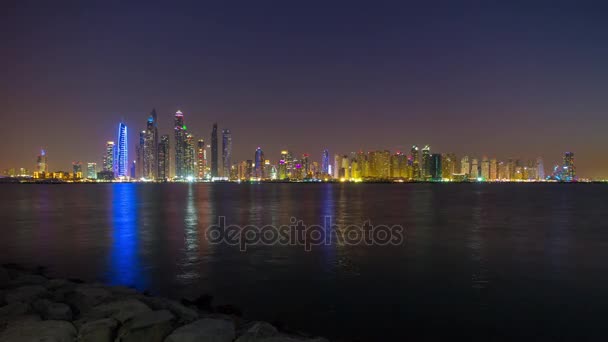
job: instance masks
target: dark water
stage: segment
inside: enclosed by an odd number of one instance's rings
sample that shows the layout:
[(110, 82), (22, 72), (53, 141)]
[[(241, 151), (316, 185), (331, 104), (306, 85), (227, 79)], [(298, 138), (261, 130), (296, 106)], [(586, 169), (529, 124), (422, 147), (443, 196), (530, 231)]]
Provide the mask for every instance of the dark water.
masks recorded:
[[(605, 340), (605, 318), (608, 314), (608, 186), (586, 184), (242, 184), (109, 184), (101, 185), (0, 185), (0, 261), (49, 266), (50, 274), (129, 285), (176, 298), (204, 293), (214, 294), (217, 303), (232, 303), (242, 308), (247, 316), (270, 321), (280, 320), (291, 327), (323, 335), (374, 341), (392, 337), (406, 338), (468, 337), (481, 340), (523, 338), (530, 340)], [(307, 252), (300, 246), (255, 246), (242, 253), (237, 247), (211, 244), (206, 240), (205, 229), (223, 215), (230, 224), (289, 224), (291, 216), (301, 219), (307, 224), (321, 224), (323, 216), (331, 216), (336, 224), (360, 224), (367, 219), (376, 224), (400, 224), (406, 228), (407, 238), (402, 246), (318, 246)]]

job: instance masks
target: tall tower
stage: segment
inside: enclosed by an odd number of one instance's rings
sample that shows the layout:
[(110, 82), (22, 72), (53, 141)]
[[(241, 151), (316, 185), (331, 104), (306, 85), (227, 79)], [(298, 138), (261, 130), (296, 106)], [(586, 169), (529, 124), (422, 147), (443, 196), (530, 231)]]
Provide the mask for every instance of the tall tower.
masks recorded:
[(155, 109), (153, 109), (147, 121), (146, 129), (144, 132), (143, 159), (143, 177), (152, 180), (156, 179), (158, 174), (158, 138), (157, 115)]
[(174, 119), (175, 149), (175, 176), (178, 178), (185, 178), (184, 157), (185, 159), (185, 134), (186, 136), (184, 121), (184, 116), (182, 112), (178, 110), (175, 115)]
[(441, 180), (443, 176), (442, 159), (442, 155), (440, 154), (432, 154), (430, 157), (430, 178), (433, 180)]
[(258, 178), (262, 179), (264, 178), (264, 174), (263, 170), (264, 166), (264, 154), (260, 146), (256, 149), (255, 156), (255, 161), (254, 159), (255, 165), (254, 169), (255, 177)]
[(206, 162), (205, 153), (205, 149), (204, 138), (203, 140), (202, 138), (198, 140), (197, 145), (197, 178), (200, 179), (204, 179), (205, 177)]
[(545, 178), (545, 174), (544, 165), (542, 157), (538, 157), (536, 160), (536, 164), (537, 180), (544, 180)]
[(48, 172), (48, 168), (46, 152), (43, 148), (37, 158), (37, 172), (42, 173), (46, 173)]
[(572, 152), (567, 152), (564, 154), (563, 163), (563, 180), (568, 181), (572, 181), (576, 180), (576, 170), (574, 160), (574, 153)]
[(421, 175), (424, 180), (428, 180), (428, 179), (432, 178), (431, 171), (431, 159), (430, 146), (427, 145), (423, 148), (422, 153), (422, 162)]
[(196, 156), (195, 149), (194, 136), (190, 133), (186, 133), (185, 139), (184, 162), (184, 177), (189, 178), (195, 178), (195, 172)]
[(481, 164), (481, 177), (485, 180), (491, 179), (490, 178), (490, 162), (487, 156), (483, 156)]
[(105, 155), (104, 153), (103, 164), (103, 171), (112, 172), (114, 172), (114, 167), (115, 149), (115, 145), (114, 141), (108, 141), (106, 144)]
[(217, 127), (217, 123), (213, 124), (211, 139), (211, 176), (213, 177), (217, 177), (219, 176), (218, 169), (219, 171), (218, 158), (218, 144)]
[(160, 139), (158, 150), (158, 180), (167, 180), (170, 176), (170, 154), (169, 135), (163, 135)]
[(128, 162), (128, 142), (127, 127), (122, 121), (119, 125), (116, 151), (115, 172), (115, 177), (119, 178), (128, 176), (129, 163)]
[(327, 149), (325, 149), (322, 154), (321, 165), (321, 173), (325, 175), (325, 176), (329, 174), (329, 167), (330, 163), (329, 158), (329, 153)]
[(413, 172), (413, 179), (418, 180), (421, 178), (421, 172), (419, 162), (419, 149), (417, 145), (413, 145), (411, 149), (411, 156)]
[(222, 151), (223, 169), (222, 176), (229, 178), (230, 176), (231, 161), (232, 147), (232, 140), (231, 133), (229, 129), (224, 129), (222, 132), (222, 144), (223, 149)]
[(468, 177), (470, 175), (471, 171), (470, 162), (469, 163), (469, 158), (468, 156), (464, 156), (461, 160), (461, 173), (466, 177)]

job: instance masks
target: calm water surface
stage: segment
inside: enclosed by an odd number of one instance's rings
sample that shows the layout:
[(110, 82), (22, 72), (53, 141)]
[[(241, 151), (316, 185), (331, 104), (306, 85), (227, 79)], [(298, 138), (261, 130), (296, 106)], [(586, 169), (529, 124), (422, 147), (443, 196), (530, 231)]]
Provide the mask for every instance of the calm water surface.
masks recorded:
[[(329, 336), (375, 341), (390, 337), (467, 337), (477, 339), (521, 338), (539, 340), (572, 339), (606, 340), (605, 319), (608, 315), (608, 186), (593, 184), (206, 184), (0, 185), (0, 261), (48, 266), (52, 275), (130, 285), (175, 298), (213, 293), (216, 303), (232, 303), (242, 308), (247, 316), (270, 321), (279, 320), (294, 328)], [(255, 246), (242, 253), (237, 247), (207, 243), (205, 229), (223, 215), (229, 224), (287, 225), (294, 216), (309, 224), (322, 224), (324, 216), (331, 216), (337, 225), (360, 224), (367, 219), (376, 224), (403, 225), (408, 236), (402, 246), (319, 246), (306, 253), (301, 246)]]

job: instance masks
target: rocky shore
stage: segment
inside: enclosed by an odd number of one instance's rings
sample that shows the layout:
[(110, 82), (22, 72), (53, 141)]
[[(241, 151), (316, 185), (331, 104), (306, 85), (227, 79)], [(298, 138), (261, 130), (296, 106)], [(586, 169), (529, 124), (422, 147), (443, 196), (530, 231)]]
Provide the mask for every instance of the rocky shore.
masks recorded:
[(205, 296), (192, 300), (179, 301), (149, 295), (127, 287), (88, 283), (75, 279), (52, 279), (44, 276), (42, 270), (29, 270), (13, 265), (0, 266), (0, 342), (24, 341), (83, 342), (108, 342), (112, 341), (129, 342), (139, 341), (154, 342), (303, 342), (327, 342), (325, 338), (317, 338), (281, 331), (268, 322), (245, 320), (237, 308), (230, 306), (211, 306), (211, 297)]

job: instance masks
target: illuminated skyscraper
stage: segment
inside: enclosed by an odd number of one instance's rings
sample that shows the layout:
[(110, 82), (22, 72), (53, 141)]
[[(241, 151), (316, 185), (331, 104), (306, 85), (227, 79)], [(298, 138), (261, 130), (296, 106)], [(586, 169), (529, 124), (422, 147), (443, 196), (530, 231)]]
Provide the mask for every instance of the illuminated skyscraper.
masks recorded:
[(563, 163), (563, 180), (568, 182), (577, 180), (576, 179), (576, 170), (575, 166), (574, 153), (572, 152), (567, 152), (564, 154)]
[(481, 178), (483, 178), (485, 180), (489, 180), (490, 178), (490, 163), (489, 159), (485, 156), (482, 158), (481, 167)]
[(87, 178), (90, 179), (97, 179), (97, 164), (93, 162), (89, 162), (88, 164), (87, 162)]
[(214, 177), (218, 177), (219, 175), (218, 154), (218, 144), (217, 127), (217, 123), (214, 123), (213, 125), (211, 137), (211, 176)]
[(412, 162), (413, 174), (413, 178), (418, 181), (421, 177), (421, 172), (419, 162), (419, 150), (418, 146), (414, 145), (413, 144), (411, 151), (411, 155), (410, 155)]
[(325, 175), (325, 176), (329, 174), (329, 168), (330, 162), (329, 157), (329, 153), (327, 149), (325, 149), (322, 154), (321, 163), (321, 173)]
[(144, 132), (143, 161), (143, 178), (151, 180), (156, 180), (158, 173), (158, 138), (157, 115), (155, 109), (153, 109), (147, 121), (146, 129)]
[(287, 171), (287, 156), (289, 152), (285, 150), (283, 150), (280, 157), (278, 167), (278, 179), (283, 180), (287, 179), (288, 178)]
[(545, 173), (543, 159), (540, 157), (539, 156), (536, 160), (536, 167), (537, 175), (536, 179), (539, 180), (545, 180)]
[(302, 155), (301, 163), (302, 169), (303, 178), (312, 178), (311, 165), (309, 158), (309, 154), (306, 154), (306, 153)]
[(73, 171), (74, 177), (78, 178), (82, 178), (83, 174), (82, 167), (82, 163), (79, 161), (75, 162), (73, 162)]
[(470, 175), (471, 180), (472, 179), (477, 179), (479, 176), (479, 166), (478, 159), (474, 158), (475, 159), (472, 159)]
[(36, 168), (38, 173), (47, 173), (48, 171), (48, 167), (46, 151), (47, 150), (41, 149), (41, 151), (37, 158), (37, 166)]
[(422, 156), (421, 175), (424, 180), (426, 180), (432, 178), (431, 171), (431, 159), (430, 146), (426, 145), (422, 150)]
[(442, 158), (441, 154), (432, 154), (430, 157), (430, 179), (438, 181), (442, 179)]
[(186, 138), (186, 128), (184, 122), (184, 116), (182, 112), (178, 110), (175, 115), (174, 121), (175, 147), (175, 176), (178, 178), (186, 178), (185, 161), (185, 150), (186, 146), (185, 142)]
[(197, 171), (195, 171), (196, 160), (195, 143), (194, 136), (190, 133), (186, 133), (185, 139), (184, 162), (184, 170), (185, 178), (196, 178)]
[(254, 177), (262, 179), (264, 178), (264, 160), (265, 162), (264, 154), (261, 148), (259, 146), (256, 150), (255, 155), (255, 163), (254, 172), (255, 176)]
[(198, 140), (197, 145), (197, 176), (195, 176), (199, 179), (204, 179), (205, 177), (206, 164), (205, 155), (205, 149), (204, 138), (203, 140), (202, 138)]
[(145, 130), (140, 132), (138, 144), (136, 146), (136, 178), (144, 178), (143, 164), (145, 139), (146, 132)]
[(468, 177), (471, 173), (471, 169), (470, 165), (469, 158), (468, 156), (464, 156), (461, 160), (461, 174), (468, 178)]
[(127, 127), (124, 123), (120, 123), (119, 125), (116, 151), (115, 170), (115, 177), (119, 178), (128, 176), (129, 163), (128, 162), (128, 140)]
[(106, 144), (105, 155), (104, 153), (103, 164), (103, 171), (110, 172), (114, 173), (114, 165), (115, 153), (115, 143), (112, 141), (108, 141)]
[(498, 164), (496, 159), (494, 158), (490, 160), (489, 171), (489, 179), (492, 180), (497, 180), (498, 178)]
[(170, 178), (170, 149), (169, 134), (161, 136), (158, 148), (158, 179), (163, 181)]
[(442, 163), (442, 178), (451, 180), (454, 179), (453, 175), (457, 172), (456, 165), (456, 157), (453, 153), (449, 153), (442, 155), (441, 165)]
[(223, 151), (222, 149), (223, 171), (222, 176), (228, 178), (230, 177), (231, 162), (232, 146), (232, 140), (231, 133), (229, 129), (225, 129), (222, 131), (222, 135)]

